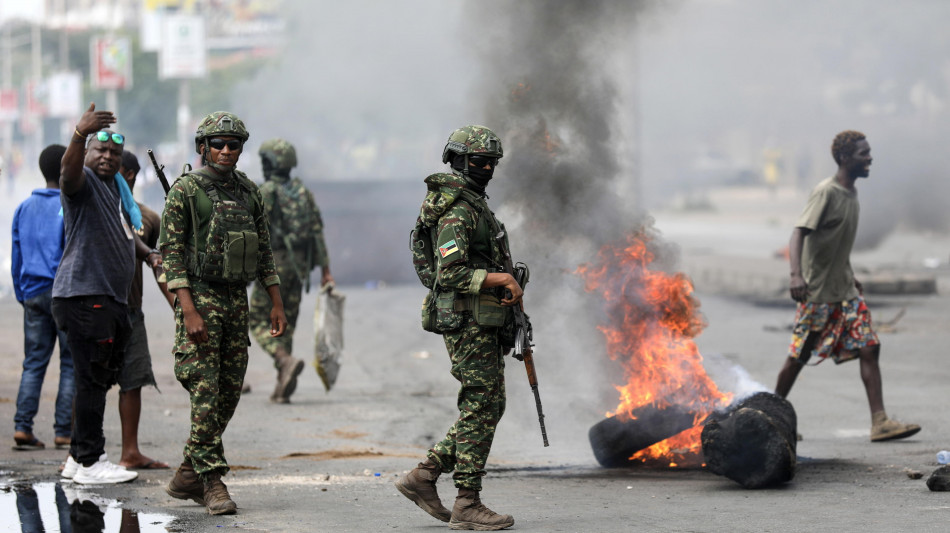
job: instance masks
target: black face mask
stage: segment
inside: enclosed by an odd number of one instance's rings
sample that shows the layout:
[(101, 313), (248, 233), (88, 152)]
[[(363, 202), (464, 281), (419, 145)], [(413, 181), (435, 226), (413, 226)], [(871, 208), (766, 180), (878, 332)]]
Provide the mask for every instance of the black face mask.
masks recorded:
[(479, 167), (468, 166), (468, 175), (476, 184), (483, 188), (487, 186), (488, 182), (492, 179), (494, 168), (486, 169)]
[[(477, 167), (469, 165), (467, 168), (469, 178), (479, 187), (483, 190), (492, 178), (495, 165), (491, 168), (486, 170), (482, 167)], [(464, 155), (456, 154), (453, 158), (451, 164), (452, 168), (459, 172), (464, 172), (466, 163)]]

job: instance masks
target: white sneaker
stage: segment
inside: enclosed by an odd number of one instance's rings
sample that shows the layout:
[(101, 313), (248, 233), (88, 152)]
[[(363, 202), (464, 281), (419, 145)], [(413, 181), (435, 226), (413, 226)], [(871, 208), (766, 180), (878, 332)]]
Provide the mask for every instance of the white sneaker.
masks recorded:
[(80, 464), (72, 481), (83, 484), (103, 484), (120, 483), (130, 481), (138, 477), (138, 473), (129, 471), (123, 467), (110, 462), (106, 459), (106, 454), (102, 454), (97, 462), (90, 466), (86, 467)]
[(67, 479), (73, 479), (78, 469), (79, 465), (73, 458), (71, 455), (68, 455), (67, 459), (61, 472), (61, 477)]

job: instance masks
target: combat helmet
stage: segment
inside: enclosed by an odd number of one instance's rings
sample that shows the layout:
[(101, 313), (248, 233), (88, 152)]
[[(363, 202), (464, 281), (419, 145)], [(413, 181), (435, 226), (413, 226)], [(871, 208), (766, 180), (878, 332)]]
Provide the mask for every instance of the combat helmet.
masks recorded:
[(279, 138), (273, 138), (262, 143), (259, 149), (259, 154), (262, 159), (268, 161), (274, 169), (283, 170), (289, 170), (297, 166), (297, 161), (296, 152), (294, 146), (286, 140)]
[(195, 146), (196, 152), (200, 154), (200, 146), (206, 138), (217, 136), (232, 136), (240, 138), (243, 141), (247, 141), (249, 134), (242, 120), (232, 113), (225, 111), (216, 111), (203, 118), (198, 127), (195, 136)]
[(486, 127), (478, 125), (469, 125), (455, 130), (449, 137), (442, 156), (443, 163), (449, 163), (452, 159), (452, 154), (469, 155), (479, 154), (499, 158), (503, 157), (502, 142), (495, 133)]

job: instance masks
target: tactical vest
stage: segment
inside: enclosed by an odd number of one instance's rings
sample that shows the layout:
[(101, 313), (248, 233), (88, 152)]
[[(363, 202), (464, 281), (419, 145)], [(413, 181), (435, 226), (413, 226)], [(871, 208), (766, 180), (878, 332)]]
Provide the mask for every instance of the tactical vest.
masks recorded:
[[(497, 272), (500, 266), (495, 264), (492, 259), (496, 244), (493, 238), (492, 229), (492, 221), (499, 225), (481, 197), (472, 191), (465, 189), (460, 192), (457, 201), (462, 201), (476, 211), (478, 218), (475, 229), (470, 242), (469, 267), (477, 269), (484, 269), (490, 272)], [(438, 270), (438, 266), (434, 251), (434, 244), (437, 239), (437, 227), (424, 225), (420, 216), (411, 234), (410, 249), (413, 255), (413, 266), (422, 284), (430, 289), (434, 288)], [(488, 217), (482, 216), (484, 212), (488, 212)]]
[[(186, 268), (189, 275), (205, 281), (218, 282), (251, 282), (257, 275), (259, 240), (255, 218), (260, 215), (262, 210), (249, 186), (238, 181), (235, 194), (218, 186), (209, 178), (195, 171), (182, 177), (191, 213), (193, 233), (193, 239), (186, 262)], [(199, 231), (200, 223), (209, 217), (207, 231), (202, 235)]]
[[(412, 233), (410, 246), (414, 267), (420, 280), (430, 291), (423, 302), (422, 311), (422, 325), (424, 330), (436, 333), (444, 333), (458, 329), (463, 323), (466, 313), (470, 313), (479, 325), (486, 327), (501, 327), (509, 320), (510, 311), (499, 305), (499, 289), (483, 289), (477, 294), (461, 294), (452, 290), (443, 290), (437, 283), (438, 261), (435, 257), (433, 244), (437, 239), (437, 228), (425, 226), (420, 216)], [(467, 189), (463, 189), (456, 200), (465, 203), (477, 213), (477, 220), (469, 245), (468, 268), (483, 269), (489, 272), (503, 272), (503, 266), (493, 259), (501, 254), (494, 236), (504, 228), (495, 218), (482, 197)]]

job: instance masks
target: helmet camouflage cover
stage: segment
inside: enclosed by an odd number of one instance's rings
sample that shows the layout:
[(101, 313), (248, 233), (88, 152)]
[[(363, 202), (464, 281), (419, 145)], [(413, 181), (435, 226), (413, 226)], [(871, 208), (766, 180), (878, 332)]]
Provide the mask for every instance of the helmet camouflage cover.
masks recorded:
[(443, 152), (443, 163), (448, 163), (451, 159), (451, 153), (456, 153), (462, 155), (480, 154), (500, 158), (504, 156), (501, 141), (496, 134), (486, 127), (478, 125), (470, 125), (455, 130), (449, 137)]
[(249, 134), (242, 120), (232, 113), (225, 111), (216, 111), (203, 118), (197, 129), (195, 137), (196, 152), (200, 153), (199, 146), (205, 138), (217, 136), (233, 136), (245, 141), (249, 138)]
[(286, 140), (279, 138), (264, 141), (259, 148), (259, 154), (262, 159), (267, 159), (275, 169), (290, 169), (297, 166), (297, 161), (296, 152), (294, 146)]

